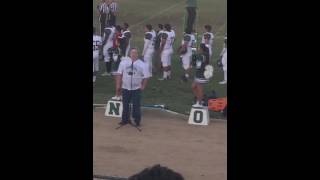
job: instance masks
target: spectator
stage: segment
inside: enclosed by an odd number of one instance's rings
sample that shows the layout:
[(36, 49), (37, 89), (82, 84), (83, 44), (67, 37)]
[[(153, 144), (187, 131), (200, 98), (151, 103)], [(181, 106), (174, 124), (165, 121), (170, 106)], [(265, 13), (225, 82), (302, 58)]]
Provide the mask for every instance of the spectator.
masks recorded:
[(194, 24), (196, 16), (197, 1), (195, 0), (187, 0), (186, 11), (187, 9), (187, 26), (186, 28), (188, 32), (192, 31)]
[(128, 178), (130, 179), (127, 180), (184, 180), (183, 176), (180, 174), (166, 167), (160, 166), (161, 165), (156, 165), (150, 168), (147, 168), (137, 174), (134, 175)]
[(109, 13), (109, 9), (106, 2), (104, 1), (106, 0), (102, 0), (100, 5), (97, 6), (100, 16), (99, 15), (100, 29), (100, 35), (103, 36), (104, 30), (106, 26), (107, 18), (107, 14)]
[(116, 0), (108, 0), (109, 14), (109, 22), (107, 22), (111, 25), (116, 26), (116, 17), (118, 9), (118, 3), (114, 1)]

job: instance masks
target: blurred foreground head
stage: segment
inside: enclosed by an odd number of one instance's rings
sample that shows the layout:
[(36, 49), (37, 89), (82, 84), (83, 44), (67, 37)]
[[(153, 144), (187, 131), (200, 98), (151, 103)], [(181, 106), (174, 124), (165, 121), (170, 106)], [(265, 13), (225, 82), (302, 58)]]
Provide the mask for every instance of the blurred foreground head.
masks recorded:
[(180, 174), (166, 167), (163, 167), (159, 165), (156, 165), (150, 168), (147, 168), (142, 171), (141, 172), (130, 177), (129, 178), (128, 180), (184, 180), (183, 176)]

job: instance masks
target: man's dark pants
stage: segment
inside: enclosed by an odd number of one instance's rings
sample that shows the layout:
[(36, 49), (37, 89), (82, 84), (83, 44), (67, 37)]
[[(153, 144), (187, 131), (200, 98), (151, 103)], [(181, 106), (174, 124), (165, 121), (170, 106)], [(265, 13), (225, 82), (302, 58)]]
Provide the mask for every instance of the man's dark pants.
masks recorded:
[(196, 15), (196, 7), (187, 7), (187, 28), (186, 26), (187, 31), (192, 32), (193, 28), (192, 30), (195, 21)]
[(122, 118), (122, 122), (126, 123), (129, 122), (130, 118), (130, 111), (129, 104), (131, 101), (133, 105), (132, 112), (132, 117), (133, 117), (135, 122), (139, 124), (140, 124), (141, 118), (141, 112), (140, 103), (141, 95), (141, 91), (140, 89), (136, 90), (132, 90), (122, 89), (122, 97), (123, 107)]
[(110, 16), (109, 23), (111, 25), (116, 26), (116, 16), (112, 13), (110, 13), (109, 16)]
[(106, 26), (107, 14), (106, 13), (102, 13), (100, 17), (100, 26), (101, 24), (100, 29), (101, 35), (102, 37), (104, 33), (104, 29)]

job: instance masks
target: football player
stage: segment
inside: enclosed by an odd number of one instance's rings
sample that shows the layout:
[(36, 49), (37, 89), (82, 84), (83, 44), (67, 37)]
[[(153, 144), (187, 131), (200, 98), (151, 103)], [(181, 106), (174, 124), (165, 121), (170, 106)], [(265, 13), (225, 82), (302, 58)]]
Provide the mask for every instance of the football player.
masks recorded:
[[(204, 102), (203, 101), (204, 96), (203, 89), (203, 85), (208, 83), (209, 82), (209, 78), (205, 76), (206, 67), (209, 63), (209, 49), (207, 48), (205, 44), (201, 43), (200, 45), (199, 52), (193, 55), (192, 58), (192, 63), (195, 68), (195, 76), (194, 80), (192, 84), (192, 90), (197, 99), (197, 102), (192, 106), (195, 107), (202, 107)], [(211, 74), (213, 70), (212, 68), (211, 72)]]
[(224, 80), (218, 83), (221, 84), (226, 84), (227, 82), (227, 35), (225, 35), (224, 42), (224, 47), (220, 55), (221, 62), (224, 74)]
[(111, 67), (112, 63), (110, 55), (110, 49), (112, 48), (113, 44), (114, 37), (115, 31), (115, 27), (111, 26), (112, 25), (107, 25), (107, 26), (104, 30), (104, 35), (102, 44), (103, 48), (103, 51), (104, 61), (106, 65), (106, 72), (100, 75), (105, 76), (110, 76), (111, 71)]
[(155, 49), (154, 44), (155, 46), (156, 34), (154, 30), (153, 31), (152, 25), (148, 24), (147, 24), (144, 29), (145, 31), (144, 44), (144, 48), (142, 54), (144, 62), (147, 64), (149, 71), (150, 75), (152, 75), (152, 67), (153, 69), (152, 60)]
[(180, 56), (182, 63), (183, 68), (185, 72), (185, 74), (181, 77), (182, 81), (187, 82), (190, 76), (191, 66), (192, 46), (193, 48), (195, 41), (195, 35), (191, 33), (187, 28), (182, 41), (182, 44), (179, 49)]
[(160, 80), (167, 80), (171, 78), (171, 57), (173, 53), (173, 49), (174, 35), (171, 30), (171, 26), (169, 24), (165, 24), (165, 31), (161, 36), (161, 42), (160, 49), (161, 59), (163, 70), (163, 78), (158, 79)]
[(128, 23), (124, 23), (123, 29), (122, 32), (122, 36), (120, 38), (120, 43), (121, 55), (124, 56), (128, 57), (130, 48), (130, 44), (132, 36), (132, 35), (129, 29), (127, 28), (129, 28), (129, 24)]
[(94, 26), (93, 28), (93, 82), (97, 81), (96, 80), (96, 76), (99, 70), (99, 56), (101, 53), (101, 49), (102, 41), (100, 36), (96, 35), (96, 30)]
[(206, 25), (204, 26), (205, 30), (204, 34), (202, 35), (202, 39), (201, 43), (204, 43), (208, 48), (209, 50), (210, 60), (212, 56), (212, 52), (213, 44), (214, 36), (212, 32), (211, 33), (212, 27), (210, 25)]

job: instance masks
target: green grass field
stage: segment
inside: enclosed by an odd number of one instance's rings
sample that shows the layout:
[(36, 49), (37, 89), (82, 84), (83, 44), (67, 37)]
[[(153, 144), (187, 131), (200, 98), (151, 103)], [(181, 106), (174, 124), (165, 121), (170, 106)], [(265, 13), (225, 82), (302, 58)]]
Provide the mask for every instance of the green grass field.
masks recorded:
[[(171, 24), (176, 32), (175, 51), (180, 44), (181, 40), (185, 13), (185, 0), (174, 1), (170, 0), (118, 0), (119, 8), (119, 12), (116, 23), (121, 25), (125, 22), (128, 22), (133, 36), (131, 43), (131, 47), (137, 47), (141, 52), (143, 48), (143, 28), (145, 24), (149, 23), (156, 27), (158, 23), (167, 23)], [(161, 82), (156, 80), (161, 76), (157, 74), (150, 79), (148, 85), (143, 94), (142, 100), (142, 104), (166, 104), (171, 110), (183, 113), (190, 111), (194, 96), (191, 90), (191, 81), (183, 84), (180, 80), (183, 70), (180, 64), (178, 54), (174, 53), (172, 60), (172, 80)], [(227, 85), (220, 85), (217, 83), (223, 79), (223, 74), (222, 69), (216, 67), (216, 63), (223, 46), (223, 39), (227, 29), (227, 0), (198, 0), (197, 22), (196, 22), (198, 34), (202, 34), (204, 25), (208, 24), (212, 25), (215, 37), (213, 51), (213, 58), (211, 62), (215, 68), (214, 76), (210, 83), (205, 86), (205, 93), (207, 93), (214, 89), (219, 97), (225, 97), (227, 93)], [(110, 77), (106, 77), (98, 76), (94, 90), (93, 98), (95, 104), (105, 104), (108, 99), (115, 95), (114, 80)], [(96, 7), (100, 0), (93, 0), (93, 25), (99, 30), (98, 13)], [(100, 68), (101, 73), (105, 71), (105, 65), (101, 61)], [(215, 113), (216, 117), (220, 115)]]

